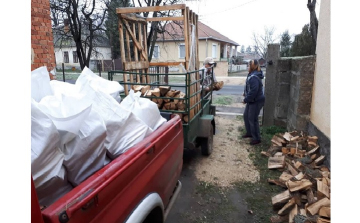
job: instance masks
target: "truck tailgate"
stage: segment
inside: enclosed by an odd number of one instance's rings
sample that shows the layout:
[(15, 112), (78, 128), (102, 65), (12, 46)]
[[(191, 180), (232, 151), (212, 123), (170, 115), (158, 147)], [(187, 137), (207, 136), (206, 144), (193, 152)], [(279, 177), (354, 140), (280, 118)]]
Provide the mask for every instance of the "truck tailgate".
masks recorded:
[(178, 116), (175, 116), (146, 138), (140, 143), (130, 149), (103, 168), (94, 174), (56, 202), (42, 211), (45, 222), (123, 222), (139, 203), (144, 198), (149, 194), (154, 192), (159, 194), (166, 208), (180, 175), (182, 167), (183, 145), (183, 134), (182, 123)]

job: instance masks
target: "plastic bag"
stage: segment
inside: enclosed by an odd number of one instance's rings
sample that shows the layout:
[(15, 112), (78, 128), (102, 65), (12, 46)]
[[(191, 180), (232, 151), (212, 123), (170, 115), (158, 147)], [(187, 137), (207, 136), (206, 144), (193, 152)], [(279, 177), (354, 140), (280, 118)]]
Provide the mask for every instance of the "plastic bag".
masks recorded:
[(159, 127), (164, 123), (166, 122), (166, 118), (165, 120), (161, 115), (157, 105), (152, 101), (148, 99), (139, 97), (141, 96), (141, 92), (133, 93), (135, 92), (131, 89), (129, 95), (124, 98), (120, 105), (123, 108), (128, 110), (132, 112), (140, 119), (149, 126), (152, 130), (156, 130)]
[(54, 96), (61, 97), (62, 97), (63, 93), (65, 95), (78, 95), (79, 93), (79, 87), (73, 84), (61, 81), (54, 80), (49, 82)]
[(37, 102), (39, 102), (43, 97), (54, 94), (53, 93), (50, 84), (50, 80), (49, 73), (46, 66), (41, 66), (43, 67), (38, 68), (31, 72), (31, 97)]
[(118, 82), (114, 81), (110, 81), (100, 77), (93, 73), (89, 68), (85, 67), (80, 75), (76, 81), (75, 85), (79, 87), (80, 91), (81, 91), (84, 87), (89, 86), (96, 91), (100, 91), (110, 95), (111, 95), (119, 104), (121, 100), (120, 93), (124, 91), (124, 89)]

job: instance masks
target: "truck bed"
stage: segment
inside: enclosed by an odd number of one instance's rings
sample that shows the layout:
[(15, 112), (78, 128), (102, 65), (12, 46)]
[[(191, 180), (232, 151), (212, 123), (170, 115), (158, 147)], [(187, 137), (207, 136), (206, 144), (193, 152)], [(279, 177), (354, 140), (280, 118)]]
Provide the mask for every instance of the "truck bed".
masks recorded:
[(182, 167), (183, 145), (183, 132), (181, 120), (178, 116), (174, 116), (166, 123), (147, 137), (140, 143), (130, 149), (87, 179), (64, 196), (48, 207), (41, 211), (44, 222), (104, 222), (108, 223), (113, 222), (124, 222), (142, 200), (148, 195), (152, 193), (156, 193), (160, 196), (165, 208), (167, 207), (172, 196), (181, 172)]

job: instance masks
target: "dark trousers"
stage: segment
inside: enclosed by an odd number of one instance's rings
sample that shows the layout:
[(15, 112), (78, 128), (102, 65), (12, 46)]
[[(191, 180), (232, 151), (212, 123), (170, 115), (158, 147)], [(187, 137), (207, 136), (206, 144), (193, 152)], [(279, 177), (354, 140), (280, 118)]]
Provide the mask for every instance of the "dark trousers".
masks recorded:
[(248, 102), (246, 105), (243, 117), (244, 119), (246, 129), (246, 133), (247, 135), (251, 135), (253, 140), (261, 140), (260, 130), (259, 125), (258, 117), (261, 110), (264, 105), (264, 101), (260, 102), (256, 102), (249, 104)]

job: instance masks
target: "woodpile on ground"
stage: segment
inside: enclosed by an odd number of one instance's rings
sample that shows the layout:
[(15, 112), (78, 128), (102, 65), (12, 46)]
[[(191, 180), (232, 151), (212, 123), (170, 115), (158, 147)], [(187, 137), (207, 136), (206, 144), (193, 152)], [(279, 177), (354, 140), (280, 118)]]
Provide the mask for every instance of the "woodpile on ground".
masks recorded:
[[(142, 96), (144, 96), (149, 99), (156, 103), (158, 107), (160, 110), (179, 111), (185, 111), (186, 107), (186, 105), (185, 98), (186, 94), (178, 90), (174, 90), (169, 86), (159, 86), (158, 88), (154, 88), (153, 90), (150, 89), (150, 85), (145, 86), (141, 85), (138, 85), (133, 88), (134, 92), (138, 92), (140, 91)], [(175, 113), (179, 115), (183, 122), (188, 123), (188, 116), (187, 114), (179, 113)], [(163, 97), (161, 98), (156, 98), (158, 97)]]
[(271, 217), (271, 223), (291, 222), (298, 223), (326, 223), (330, 222), (330, 196), (331, 192), (330, 175), (330, 171), (326, 166), (322, 165), (326, 157), (321, 155), (316, 136), (308, 136), (302, 132), (293, 131), (274, 135), (271, 141), (272, 145), (267, 152), (263, 151), (262, 155), (268, 156), (268, 168), (283, 171), (279, 179), (268, 179), (268, 183), (276, 185), (286, 189), (281, 193), (271, 198), (273, 207), (277, 212), (277, 215)]

